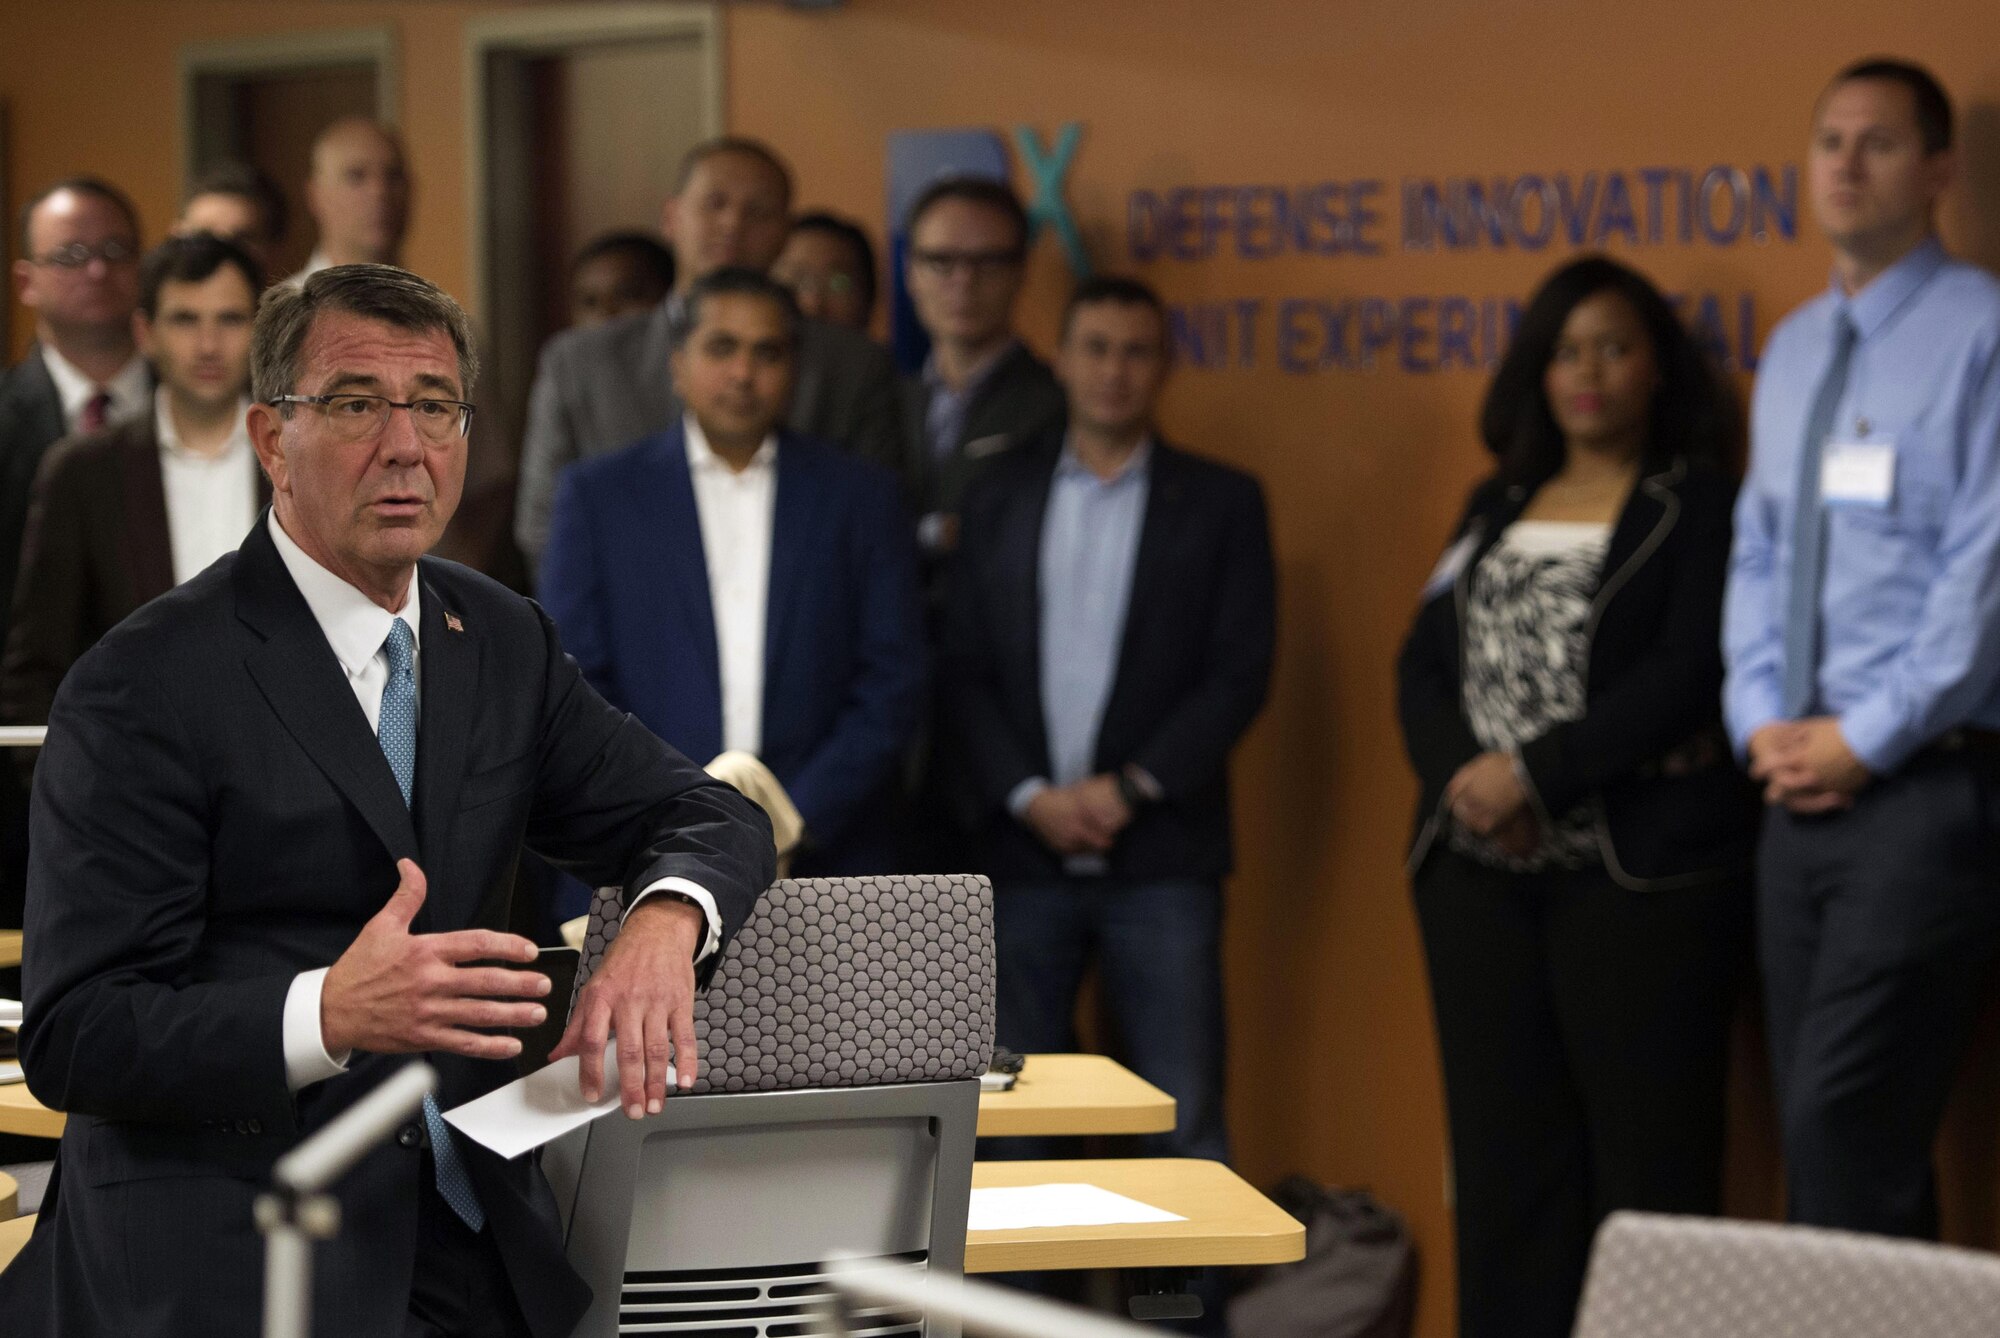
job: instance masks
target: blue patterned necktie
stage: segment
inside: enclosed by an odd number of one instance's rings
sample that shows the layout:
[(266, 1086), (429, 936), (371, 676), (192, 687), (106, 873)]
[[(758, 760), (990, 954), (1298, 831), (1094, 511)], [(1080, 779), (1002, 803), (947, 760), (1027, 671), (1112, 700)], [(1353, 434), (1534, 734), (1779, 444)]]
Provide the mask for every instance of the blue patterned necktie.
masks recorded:
[(1821, 493), (1823, 455), (1846, 384), (1857, 333), (1849, 315), (1837, 315), (1833, 355), (1813, 401), (1801, 451), (1795, 504), (1792, 563), (1784, 637), (1783, 707), (1789, 719), (1809, 715), (1815, 703), (1819, 612), (1825, 556), (1825, 509)]
[[(412, 803), (416, 754), (416, 696), (413, 663), (414, 636), (408, 624), (400, 617), (394, 619), (383, 649), (391, 671), (381, 701), (377, 736), (407, 806)], [(484, 1215), (450, 1130), (432, 1096), (424, 1096), (422, 1111), (433, 1153), (437, 1190), (460, 1219), (475, 1233), (484, 1226)]]

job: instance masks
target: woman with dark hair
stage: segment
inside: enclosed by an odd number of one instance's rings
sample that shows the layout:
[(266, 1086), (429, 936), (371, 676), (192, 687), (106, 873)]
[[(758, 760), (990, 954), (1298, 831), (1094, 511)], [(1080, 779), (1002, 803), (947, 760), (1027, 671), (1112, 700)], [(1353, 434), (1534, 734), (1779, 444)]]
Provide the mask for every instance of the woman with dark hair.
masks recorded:
[(1721, 725), (1720, 614), (1730, 542), (1737, 413), (1727, 388), (1651, 283), (1624, 265), (1594, 256), (1557, 270), (1531, 300), (1483, 405), (1482, 433), (1499, 469), (1475, 490), (1453, 542), (1428, 584), (1399, 666), (1402, 730), (1423, 790), (1410, 866), (1429, 968), (1451, 1127), (1462, 1336), (1556, 1337), (1570, 1332), (1592, 1234), (1607, 1212), (1622, 1208), (1713, 1214), (1719, 1210), (1727, 1036), (1748, 943), (1748, 864), (1757, 815), (1756, 794), (1734, 766)]

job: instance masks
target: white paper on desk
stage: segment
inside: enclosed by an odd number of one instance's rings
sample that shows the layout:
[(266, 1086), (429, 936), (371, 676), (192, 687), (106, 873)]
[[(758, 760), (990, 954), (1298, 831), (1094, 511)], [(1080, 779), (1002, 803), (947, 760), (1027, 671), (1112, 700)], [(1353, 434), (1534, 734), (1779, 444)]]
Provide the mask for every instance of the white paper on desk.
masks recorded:
[(0, 1027), (18, 1029), (23, 1023), (23, 1004), (17, 1000), (0, 998)]
[(1183, 1217), (1088, 1183), (1054, 1183), (1019, 1187), (974, 1188), (971, 1193), (968, 1229), (974, 1231), (1185, 1221)]
[[(596, 1103), (584, 1102), (579, 1087), (579, 1059), (573, 1055), (551, 1064), (526, 1077), (443, 1113), (444, 1119), (468, 1137), (504, 1157), (515, 1158), (620, 1107), (620, 1090), (614, 1041), (607, 1044), (604, 1063), (603, 1097)], [(670, 1069), (668, 1086), (675, 1085)]]

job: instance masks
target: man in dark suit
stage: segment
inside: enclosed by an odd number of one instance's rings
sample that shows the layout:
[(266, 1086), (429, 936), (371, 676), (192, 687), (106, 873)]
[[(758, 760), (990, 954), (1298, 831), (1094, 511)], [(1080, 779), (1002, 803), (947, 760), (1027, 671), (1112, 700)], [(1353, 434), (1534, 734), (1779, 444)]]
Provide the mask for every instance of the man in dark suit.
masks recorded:
[(571, 469), (560, 487), (541, 583), (542, 598), (589, 682), (676, 747), (699, 759), (729, 750), (753, 754), (769, 768), (805, 823), (801, 870), (855, 874), (893, 871), (885, 801), (919, 717), (926, 663), (915, 555), (893, 477), (887, 470), (781, 428), (800, 320), (790, 290), (754, 271), (727, 269), (689, 288), (674, 326), (673, 377), (686, 416), (665, 432)]
[(465, 314), (435, 286), (390, 266), (334, 266), (267, 297), (253, 335), (251, 433), (275, 500), (236, 554), (127, 619), (76, 664), (57, 695), (36, 783), (22, 1051), (30, 1089), (70, 1116), (49, 1200), (23, 1253), (0, 1278), (0, 1310), (19, 1331), (47, 1335), (250, 1335), (258, 1329), (262, 1271), (251, 1201), (273, 1162), (418, 1052), (441, 1073), (423, 1117), (359, 1161), (341, 1183), (342, 1234), (316, 1249), (315, 1329), (324, 1334), (563, 1336), (587, 1306), (587, 1290), (564, 1260), (551, 1194), (534, 1157), (505, 1161), (450, 1130), (439, 1114), (514, 1077), (515, 1029), (540, 1022), (548, 977), (490, 964), (532, 962), (535, 945), (501, 931), (521, 846), (628, 895), (624, 931), (580, 999), (554, 1056), (577, 1055), (586, 1099), (606, 1085), (605, 1042), (616, 1033), (619, 1099), (628, 1116), (660, 1109), (671, 1059), (683, 1087), (693, 1078), (692, 995), (773, 870), (767, 821), (588, 688), (536, 606), (473, 572), (426, 556), (461, 494), (474, 354)]
[[(769, 148), (756, 141), (731, 137), (700, 144), (684, 158), (674, 196), (664, 206), (662, 229), (674, 253), (677, 290), (650, 312), (558, 335), (545, 346), (529, 402), (516, 514), (516, 537), (529, 559), (538, 561), (545, 546), (558, 475), (576, 460), (604, 454), (674, 425), (683, 412), (668, 375), (672, 314), (691, 283), (723, 266), (768, 271), (787, 239), (792, 188), (789, 171)], [(792, 429), (892, 467), (901, 458), (902, 430), (894, 369), (887, 351), (857, 331), (809, 320), (802, 327), (788, 422)]]
[(1232, 864), (1226, 769), (1231, 750), (1265, 699), (1274, 646), (1274, 570), (1261, 488), (1249, 475), (1166, 445), (1150, 427), (1167, 362), (1165, 314), (1152, 290), (1127, 279), (1096, 279), (1081, 285), (1066, 314), (1057, 366), (1070, 398), (1068, 432), (1001, 456), (969, 488), (949, 599), (942, 677), (945, 765), (996, 891), (999, 1043), (1022, 1053), (1074, 1049), (1071, 1021), (1079, 980), (1094, 952), (1106, 1002), (1132, 1067), (1178, 1100), (1176, 1130), (1151, 1142), (1161, 1154), (1226, 1159), (1219, 886)]
[(1029, 231), (1028, 216), (1008, 184), (986, 178), (956, 177), (937, 181), (918, 198), (909, 215), (906, 284), (919, 320), (931, 340), (931, 352), (920, 374), (905, 381), (905, 480), (920, 518), (919, 535), (926, 555), (941, 559), (955, 548), (959, 526), (958, 507), (968, 482), (984, 463), (1014, 446), (1061, 430), (1067, 405), (1051, 369), (1028, 349), (1014, 329), (1014, 309), (1022, 286)]
[[(35, 341), (25, 357), (0, 379), (0, 646), (5, 643), (32, 484), (46, 449), (63, 436), (137, 419), (150, 410), (150, 375), (134, 344), (132, 316), (136, 304), (140, 229), (136, 210), (120, 189), (94, 177), (72, 177), (49, 186), (30, 199), (20, 216), (19, 257), (12, 264), (17, 296), (35, 314)], [(26, 798), (16, 785), (12, 767), (0, 767), (0, 925), (20, 924), (26, 859)]]
[(78, 657), (121, 619), (236, 548), (269, 497), (247, 428), (250, 334), (263, 277), (248, 253), (214, 235), (198, 233), (168, 240), (147, 257), (141, 275), (137, 338), (159, 379), (152, 412), (125, 424), (66, 439), (50, 449), (39, 470), (28, 516), (12, 627), (0, 671), (0, 717), (14, 724), (44, 724), (59, 681)]

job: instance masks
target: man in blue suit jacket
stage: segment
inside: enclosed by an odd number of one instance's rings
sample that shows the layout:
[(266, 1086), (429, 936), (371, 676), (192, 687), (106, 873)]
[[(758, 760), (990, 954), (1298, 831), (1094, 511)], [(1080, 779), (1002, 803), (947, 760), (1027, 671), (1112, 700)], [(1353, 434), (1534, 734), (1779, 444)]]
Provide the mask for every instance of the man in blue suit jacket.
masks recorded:
[(884, 469), (780, 428), (793, 375), (799, 318), (790, 292), (757, 272), (725, 268), (691, 287), (671, 332), (673, 377), (686, 411), (680, 424), (611, 454), (572, 465), (560, 483), (541, 579), (541, 597), (591, 684), (681, 751), (700, 760), (735, 750), (757, 755), (782, 785), (805, 823), (800, 872), (885, 873), (894, 861), (887, 807), (921, 709), (926, 670), (915, 547), (893, 477)]

